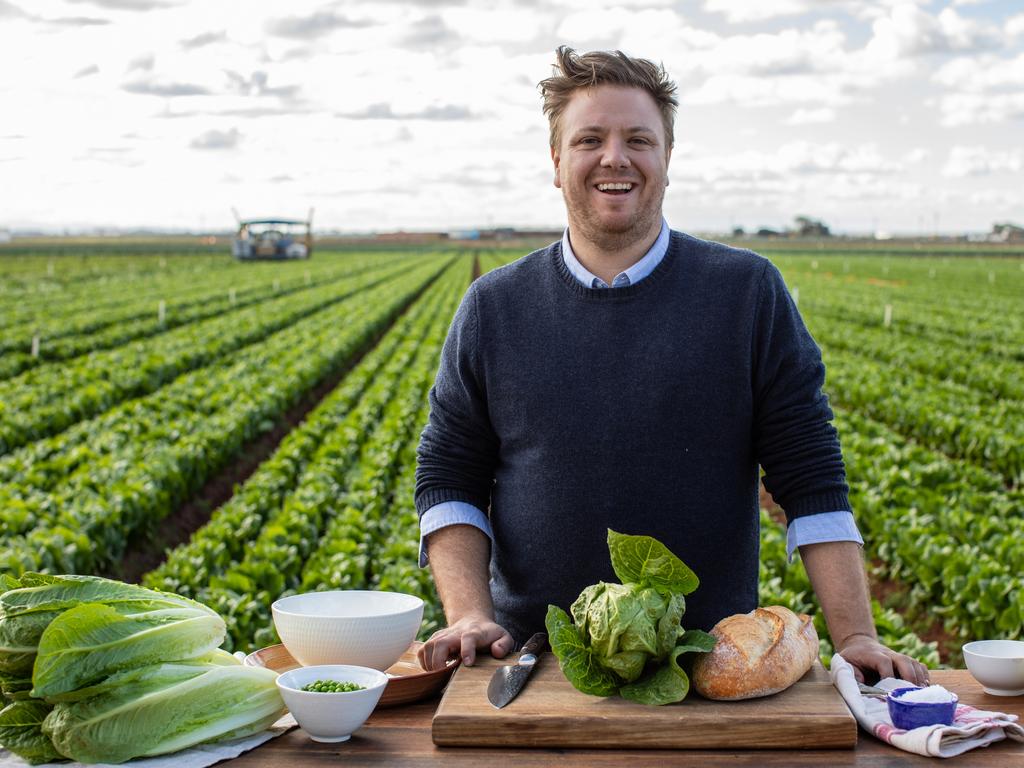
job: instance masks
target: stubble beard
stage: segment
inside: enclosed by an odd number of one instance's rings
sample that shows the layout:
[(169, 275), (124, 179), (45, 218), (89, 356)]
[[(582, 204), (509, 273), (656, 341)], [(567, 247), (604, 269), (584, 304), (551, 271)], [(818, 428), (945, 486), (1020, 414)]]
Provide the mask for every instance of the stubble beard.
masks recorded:
[(574, 195), (570, 195), (569, 191), (563, 187), (563, 197), (566, 205), (571, 233), (577, 233), (602, 251), (609, 252), (625, 249), (648, 237), (658, 223), (660, 226), (664, 189), (657, 189), (656, 197), (648, 201), (629, 222), (623, 225), (608, 225), (590, 204), (576, 205), (573, 201)]

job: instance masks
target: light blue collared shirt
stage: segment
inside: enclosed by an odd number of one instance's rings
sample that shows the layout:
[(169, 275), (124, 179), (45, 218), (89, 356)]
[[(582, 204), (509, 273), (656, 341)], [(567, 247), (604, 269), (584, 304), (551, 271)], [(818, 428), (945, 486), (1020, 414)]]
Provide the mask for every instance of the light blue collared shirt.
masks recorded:
[[(575, 255), (571, 247), (568, 227), (564, 233), (561, 243), (563, 260), (570, 273), (582, 284), (590, 288), (618, 288), (635, 284), (648, 277), (661, 262), (667, 252), (670, 238), (670, 230), (663, 218), (661, 231), (654, 244), (640, 260), (614, 277), (611, 286), (585, 268)], [(833, 511), (795, 518), (787, 528), (787, 556), (791, 563), (797, 546), (834, 541), (853, 541), (864, 545), (851, 511)], [(424, 567), (429, 563), (426, 545), (427, 536), (442, 528), (456, 524), (467, 524), (479, 528), (493, 541), (493, 533), (486, 515), (478, 508), (466, 502), (450, 501), (435, 505), (424, 513), (420, 521), (419, 566)]]

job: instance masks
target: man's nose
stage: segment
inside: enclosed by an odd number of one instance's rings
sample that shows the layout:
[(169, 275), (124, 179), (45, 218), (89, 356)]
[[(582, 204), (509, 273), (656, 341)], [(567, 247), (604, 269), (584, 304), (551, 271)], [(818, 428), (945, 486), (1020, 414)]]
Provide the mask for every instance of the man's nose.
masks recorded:
[(602, 158), (602, 166), (612, 168), (622, 168), (629, 167), (631, 163), (629, 159), (625, 142), (615, 138), (611, 138), (606, 141)]

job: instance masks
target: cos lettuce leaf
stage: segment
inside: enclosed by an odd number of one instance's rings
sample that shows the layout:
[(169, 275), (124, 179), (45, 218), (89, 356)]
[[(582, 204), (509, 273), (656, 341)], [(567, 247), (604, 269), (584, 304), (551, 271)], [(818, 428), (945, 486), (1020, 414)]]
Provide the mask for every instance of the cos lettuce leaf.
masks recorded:
[(78, 701), (57, 703), (41, 727), (61, 755), (80, 762), (120, 763), (135, 757), (170, 753), (205, 742), (247, 736), (267, 728), (283, 714), (285, 709), (275, 682), (277, 674), (270, 670), (233, 664), (169, 663), (125, 671), (114, 676), (100, 693)]
[(31, 677), (38, 646), (43, 633), (53, 620), (66, 611), (84, 603), (102, 603), (124, 613), (135, 613), (163, 608), (185, 607), (207, 609), (198, 603), (175, 595), (103, 578), (90, 576), (26, 573), (16, 580), (8, 576), (3, 583), (9, 588), (0, 595), (0, 674), (15, 677)]
[(171, 659), (187, 659), (207, 654), (219, 646), (226, 634), (226, 624), (217, 614), (197, 603), (190, 606), (169, 608), (161, 607), (138, 613), (123, 614), (111, 607), (100, 603), (85, 603), (62, 613), (50, 623), (41, 637), (33, 671), (32, 696), (42, 698), (63, 694), (94, 683), (118, 671)]
[(29, 699), (12, 703), (0, 711), (0, 743), (13, 753), (34, 764), (59, 760), (63, 757), (54, 747), (50, 739), (42, 730), (42, 723), (51, 710), (51, 706), (42, 701)]

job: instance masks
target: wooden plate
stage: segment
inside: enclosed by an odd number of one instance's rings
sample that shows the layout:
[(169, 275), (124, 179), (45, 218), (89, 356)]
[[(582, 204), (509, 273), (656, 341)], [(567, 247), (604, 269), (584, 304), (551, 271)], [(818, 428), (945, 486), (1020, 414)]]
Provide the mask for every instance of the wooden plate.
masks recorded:
[[(386, 672), (390, 679), (377, 705), (383, 707), (405, 704), (428, 698), (442, 690), (460, 662), (456, 659), (450, 660), (446, 668), (426, 672), (420, 665), (417, 658), (417, 652), (422, 643), (416, 640)], [(245, 657), (244, 663), (251, 666), (264, 667), (280, 673), (295, 669), (301, 666), (291, 655), (282, 643), (257, 650)]]

